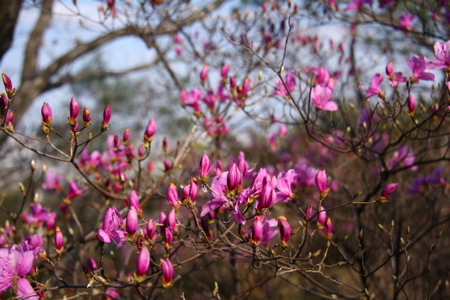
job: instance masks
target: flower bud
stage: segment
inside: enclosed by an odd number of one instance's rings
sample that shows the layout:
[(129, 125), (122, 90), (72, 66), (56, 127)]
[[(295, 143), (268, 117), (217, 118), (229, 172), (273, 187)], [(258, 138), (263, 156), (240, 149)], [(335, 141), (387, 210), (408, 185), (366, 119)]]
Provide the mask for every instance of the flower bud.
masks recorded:
[(258, 201), (257, 208), (257, 209), (262, 210), (269, 208), (273, 205), (276, 199), (276, 193), (274, 189), (270, 183), (264, 185), (261, 191), (260, 197)]
[(323, 225), (325, 223), (327, 215), (325, 210), (323, 206), (320, 206), (319, 209), (318, 215), (317, 222), (319, 225)]
[(174, 183), (172, 182), (170, 182), (167, 191), (167, 199), (169, 203), (172, 207), (177, 208), (179, 207), (178, 198), (178, 194), (177, 189)]
[(408, 96), (407, 101), (408, 111), (410, 115), (413, 115), (416, 107), (416, 102), (415, 97), (411, 94), (409, 95)]
[(146, 226), (146, 236), (149, 241), (153, 244), (155, 241), (157, 232), (156, 227), (156, 221), (152, 219), (150, 220), (149, 220)]
[(129, 209), (129, 211), (126, 220), (126, 230), (130, 235), (134, 235), (138, 228), (138, 217), (136, 208), (133, 206), (132, 205)]
[(311, 205), (309, 205), (305, 212), (305, 221), (306, 221), (310, 220), (313, 215), (313, 209)]
[(88, 257), (88, 263), (89, 269), (92, 273), (93, 272), (98, 269), (98, 266), (94, 258), (90, 257), (89, 259)]
[(91, 118), (89, 109), (88, 109), (85, 107), (84, 106), (83, 113), (83, 126), (85, 127), (89, 127), (91, 124)]
[(285, 248), (287, 247), (287, 243), (291, 236), (291, 229), (290, 225), (287, 220), (284, 216), (281, 216), (277, 218), (278, 220), (278, 224), (280, 235), (281, 241), (281, 245), (284, 249)]
[(173, 284), (172, 280), (173, 278), (174, 273), (174, 269), (172, 264), (169, 259), (161, 259), (162, 282), (164, 288), (168, 288), (172, 286)]
[(6, 75), (7, 74), (2, 73), (2, 78), (5, 88), (5, 90), (7, 94), (9, 99), (11, 99), (15, 94), (15, 88), (13, 88), (11, 79)]
[(171, 249), (173, 241), (173, 234), (172, 230), (168, 227), (166, 227), (164, 231), (164, 246), (166, 251), (169, 252), (170, 248)]
[(163, 164), (164, 162), (165, 171), (169, 171), (172, 167), (172, 165), (170, 161), (168, 160), (164, 160)]
[(205, 64), (202, 69), (200, 75), (201, 84), (204, 85), (206, 81), (207, 77), (208, 69), (208, 65)]
[(9, 101), (6, 95), (4, 94), (6, 93), (1, 93), (0, 96), (0, 111), (3, 115), (4, 111), (8, 108)]
[(388, 202), (387, 197), (394, 192), (398, 185), (398, 183), (391, 183), (393, 184), (388, 184), (383, 190), (380, 197), (379, 197), (377, 201), (380, 202)]
[(103, 115), (103, 119), (101, 123), (101, 130), (102, 132), (107, 130), (108, 129), (110, 125), (109, 123), (112, 115), (112, 111), (111, 110), (110, 105), (107, 105), (104, 110)]
[(330, 217), (327, 217), (326, 221), (324, 225), (324, 230), (329, 240), (331, 238), (332, 234), (332, 223)]
[(44, 133), (44, 134), (48, 135), (49, 131), (51, 127), (52, 119), (52, 111), (50, 106), (46, 103), (44, 103), (41, 109), (42, 121), (42, 129)]
[(150, 256), (149, 251), (147, 247), (143, 247), (140, 252), (137, 259), (137, 272), (136, 270), (137, 275), (141, 277), (144, 276), (148, 269), (150, 264)]
[(70, 105), (70, 118), (74, 120), (78, 117), (79, 111), (80, 110), (79, 106), (77, 102), (74, 98), (71, 98)]
[(149, 144), (152, 141), (153, 137), (157, 130), (157, 125), (154, 119), (152, 118), (151, 118), (148, 124), (144, 133), (144, 140), (143, 142), (144, 146)]
[(318, 172), (315, 178), (315, 181), (316, 185), (321, 193), (325, 193), (326, 192), (327, 182), (327, 178), (326, 171), (324, 170), (322, 170)]
[(131, 206), (135, 207), (137, 211), (140, 211), (140, 205), (138, 196), (135, 190), (133, 190), (130, 195), (129, 198), (129, 204), (130, 208)]
[(252, 229), (252, 235), (250, 241), (253, 247), (257, 247), (261, 242), (263, 237), (263, 227), (262, 223), (261, 218), (260, 216), (256, 216), (253, 222)]
[(242, 175), (238, 168), (239, 167), (235, 164), (233, 164), (230, 169), (227, 176), (227, 187), (229, 191), (236, 189), (239, 185), (240, 187), (242, 183)]
[(183, 203), (183, 205), (188, 205), (187, 201), (194, 203), (197, 197), (198, 193), (198, 186), (195, 179), (191, 178), (190, 183), (183, 188), (182, 191), (181, 196), (181, 200)]
[(126, 129), (125, 131), (124, 129), (122, 144), (126, 146), (127, 145), (129, 141), (129, 137), (131, 133), (131, 129)]
[(5, 120), (5, 125), (6, 125), (8, 130), (10, 131), (14, 131), (13, 122), (14, 124), (14, 112), (10, 109), (9, 109), (6, 115)]
[(225, 83), (227, 78), (228, 73), (230, 66), (231, 65), (227, 64), (222, 67), (221, 72), (222, 81)]
[(54, 238), (55, 240), (55, 250), (59, 259), (60, 255), (61, 256), (64, 249), (64, 238), (62, 232), (61, 232), (59, 227), (56, 227), (55, 232)]
[(202, 157), (200, 163), (200, 177), (205, 178), (206, 181), (206, 177), (209, 173), (211, 168), (211, 163), (209, 158), (205, 153)]

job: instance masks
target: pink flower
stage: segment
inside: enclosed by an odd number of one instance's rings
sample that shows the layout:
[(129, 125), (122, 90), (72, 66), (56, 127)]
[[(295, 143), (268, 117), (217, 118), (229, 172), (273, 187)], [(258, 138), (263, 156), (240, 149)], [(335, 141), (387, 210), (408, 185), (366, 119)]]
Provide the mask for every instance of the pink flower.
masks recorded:
[(26, 242), (21, 248), (14, 244), (10, 249), (4, 248), (0, 248), (0, 292), (13, 287), (15, 281), (17, 280), (17, 295), (19, 298), (31, 300), (38, 300), (39, 298), (29, 282), (24, 277), (33, 270), (33, 261), (35, 257), (34, 252), (28, 248), (28, 244)]
[(317, 220), (317, 223), (320, 225), (324, 224), (326, 220), (327, 215), (325, 210), (323, 206), (320, 206), (319, 208)]
[(409, 96), (408, 94), (407, 102), (408, 110), (409, 114), (414, 114), (415, 109), (416, 105), (416, 101), (414, 96), (411, 93)]
[(82, 195), (83, 191), (81, 188), (79, 188), (76, 182), (72, 180), (69, 185), (69, 189), (67, 197), (68, 199), (72, 199), (74, 198)]
[(152, 118), (151, 118), (148, 124), (144, 133), (144, 141), (149, 142), (153, 139), (153, 137), (157, 130), (157, 125), (154, 119)]
[(122, 222), (122, 219), (118, 210), (114, 207), (108, 209), (105, 215), (102, 228), (98, 232), (98, 236), (101, 241), (105, 243), (109, 243), (113, 241), (119, 246), (128, 239), (124, 236), (125, 231), (118, 229)]
[(352, 1), (344, 10), (344, 11), (353, 10), (360, 10), (364, 4), (372, 4), (372, 0), (352, 0)]
[(327, 190), (327, 178), (326, 171), (324, 170), (322, 170), (318, 172), (315, 178), (316, 185), (319, 190), (321, 193), (325, 193)]
[(388, 196), (394, 192), (398, 185), (398, 183), (390, 183), (392, 184), (388, 184), (383, 190), (381, 194), (380, 198), (386, 199)]
[(138, 276), (144, 276), (148, 269), (150, 264), (150, 256), (149, 251), (147, 247), (143, 247), (140, 252), (137, 259), (137, 270), (136, 272)]
[(384, 78), (382, 77), (380, 73), (378, 73), (374, 75), (371, 81), (371, 85), (370, 86), (366, 92), (366, 100), (371, 97), (377, 95), (381, 98), (384, 99), (385, 99), (385, 95), (384, 94), (379, 87)]
[(55, 246), (57, 251), (62, 251), (64, 248), (64, 238), (62, 232), (61, 232), (59, 227), (56, 227), (54, 238), (55, 240)]
[(394, 87), (398, 85), (399, 83), (406, 82), (407, 80), (407, 78), (403, 76), (402, 72), (394, 72), (393, 69), (393, 63), (391, 60), (386, 66), (386, 73), (389, 77), (390, 83), (389, 81), (390, 86)]
[(50, 126), (52, 122), (52, 110), (48, 103), (45, 103), (45, 101), (41, 109), (42, 118), (42, 122), (44, 123), (48, 126)]
[(256, 216), (253, 222), (252, 229), (252, 233), (250, 241), (251, 243), (254, 247), (258, 246), (261, 242), (263, 237), (263, 227), (261, 219), (261, 216)]
[(109, 123), (112, 115), (112, 111), (111, 110), (110, 105), (107, 105), (104, 110), (103, 115), (103, 119), (101, 123), (101, 131), (104, 131), (108, 129), (110, 125)]
[(209, 174), (211, 167), (211, 163), (209, 158), (206, 153), (202, 156), (200, 163), (200, 175), (201, 177), (205, 177)]
[(406, 13), (399, 17), (399, 23), (400, 27), (406, 31), (411, 31), (415, 29), (411, 25), (415, 18), (415, 15), (410, 13)]
[(164, 288), (168, 288), (172, 286), (173, 284), (172, 280), (173, 278), (174, 273), (174, 269), (172, 264), (169, 259), (161, 259), (162, 282)]
[(208, 65), (205, 64), (202, 69), (200, 74), (200, 78), (202, 85), (204, 84), (207, 78), (208, 69)]
[(427, 68), (432, 70), (437, 69), (443, 69), (450, 68), (450, 41), (444, 42), (446, 43), (436, 42), (434, 45), (435, 54), (438, 59), (430, 61), (427, 65)]
[(235, 164), (233, 164), (230, 169), (230, 170), (227, 175), (227, 187), (230, 191), (235, 189), (242, 184), (242, 174), (237, 165)]
[(281, 241), (281, 245), (283, 248), (287, 247), (287, 243), (291, 236), (291, 229), (290, 225), (287, 220), (284, 216), (281, 216), (277, 218)]
[(127, 215), (126, 222), (126, 230), (130, 235), (134, 235), (138, 228), (138, 216), (136, 208), (134, 206), (130, 206), (129, 211)]
[(274, 94), (279, 96), (288, 97), (290, 92), (294, 91), (294, 90), (296, 86), (296, 79), (294, 75), (295, 71), (296, 70), (289, 70), (285, 76), (284, 80), (284, 84), (282, 81), (277, 81), (275, 84), (275, 89)]
[(177, 189), (174, 183), (172, 182), (170, 183), (169, 184), (167, 190), (167, 199), (170, 205), (175, 208), (177, 208), (181, 205), (178, 202), (178, 194)]
[(330, 217), (327, 217), (327, 218), (324, 224), (324, 230), (329, 240), (331, 238), (332, 234), (332, 223)]
[(410, 78), (411, 83), (419, 83), (421, 79), (424, 80), (433, 81), (434, 79), (434, 75), (425, 71), (427, 67), (427, 58), (425, 57), (420, 57), (416, 55), (415, 55), (410, 59), (412, 60), (407, 60), (407, 63), (411, 70), (412, 70), (413, 74)]
[(12, 82), (11, 80), (6, 74), (2, 73), (2, 79), (4, 84), (5, 90), (7, 94), (10, 99), (14, 96), (15, 92), (15, 88), (13, 88)]
[(54, 190), (57, 192), (61, 192), (61, 187), (60, 185), (63, 178), (63, 176), (59, 174), (59, 173), (55, 171), (50, 170), (46, 172), (46, 179), (42, 186), (41, 187), (45, 190)]
[(335, 102), (330, 101), (332, 93), (332, 89), (318, 85), (317, 86), (311, 89), (311, 99), (315, 107), (318, 109), (330, 111), (336, 111), (338, 108)]
[(138, 196), (135, 190), (132, 190), (132, 191), (129, 197), (129, 206), (131, 206), (135, 207), (138, 212), (140, 211), (140, 205)]

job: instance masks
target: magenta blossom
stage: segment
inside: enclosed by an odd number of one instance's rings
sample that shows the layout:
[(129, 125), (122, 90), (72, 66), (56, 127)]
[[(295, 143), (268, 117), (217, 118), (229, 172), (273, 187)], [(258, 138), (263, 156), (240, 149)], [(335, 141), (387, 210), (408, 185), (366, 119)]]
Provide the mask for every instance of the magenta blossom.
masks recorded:
[(384, 99), (385, 99), (385, 93), (382, 92), (380, 88), (380, 85), (384, 78), (382, 77), (380, 73), (378, 73), (374, 75), (371, 81), (371, 85), (370, 86), (366, 92), (366, 101), (371, 97), (377, 95), (381, 98)]
[(433, 81), (434, 79), (434, 75), (425, 71), (428, 65), (426, 57), (420, 57), (416, 55), (415, 55), (410, 59), (412, 60), (407, 60), (407, 63), (411, 70), (412, 70), (413, 74), (410, 78), (411, 83), (418, 83), (421, 81), (419, 80), (424, 80)]
[(288, 70), (284, 78), (284, 82), (280, 81), (275, 82), (275, 87), (274, 94), (279, 96), (288, 97), (290, 92), (294, 91), (296, 86), (295, 70)]
[(398, 183), (390, 183), (392, 184), (388, 184), (383, 190), (380, 197), (379, 197), (378, 201), (382, 202), (386, 202), (389, 200), (385, 199), (391, 194), (394, 192), (398, 185)]
[(410, 31), (414, 30), (414, 27), (412, 27), (412, 23), (414, 20), (416, 16), (414, 14), (410, 13), (406, 13), (401, 16), (400, 15), (399, 22), (400, 28), (404, 29), (406, 31)]
[(393, 67), (393, 63), (391, 60), (386, 66), (386, 73), (389, 77), (390, 82), (389, 83), (391, 87), (395, 87), (400, 83), (406, 82), (407, 80), (407, 78), (403, 76), (402, 72), (394, 72)]
[(72, 199), (74, 198), (82, 195), (83, 191), (81, 188), (79, 188), (76, 182), (72, 180), (69, 185), (69, 189), (67, 197), (68, 199)]
[(46, 172), (46, 179), (45, 181), (41, 187), (45, 190), (54, 190), (57, 192), (61, 192), (61, 182), (63, 178), (63, 176), (59, 174), (59, 173), (55, 171), (50, 170)]
[(332, 90), (329, 88), (319, 85), (311, 89), (311, 99), (314, 105), (317, 109), (332, 111), (336, 111), (338, 108), (335, 102), (330, 101), (332, 94)]
[(427, 64), (427, 68), (432, 70), (437, 69), (445, 69), (450, 68), (450, 41), (444, 42), (446, 43), (436, 42), (434, 45), (435, 54), (437, 58), (437, 60), (433, 60), (431, 61)]
[(6, 248), (0, 248), (0, 292), (13, 287), (16, 280), (17, 280), (17, 295), (19, 298), (31, 300), (38, 300), (39, 298), (32, 287), (28, 280), (24, 278), (24, 277), (33, 270), (33, 262), (35, 255), (33, 251), (28, 248), (28, 244), (26, 242), (21, 248), (14, 244), (10, 249)]
[(98, 236), (101, 241), (105, 243), (109, 243), (113, 241), (119, 246), (128, 239), (125, 236), (125, 231), (118, 229), (122, 222), (122, 219), (118, 210), (114, 207), (108, 209), (105, 215), (102, 228), (98, 232)]

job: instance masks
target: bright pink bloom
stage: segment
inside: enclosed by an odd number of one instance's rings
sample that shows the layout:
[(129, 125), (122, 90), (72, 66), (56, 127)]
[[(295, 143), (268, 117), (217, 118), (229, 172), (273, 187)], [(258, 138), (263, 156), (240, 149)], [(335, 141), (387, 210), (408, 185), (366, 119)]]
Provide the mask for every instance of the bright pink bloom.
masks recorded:
[(414, 114), (414, 113), (416, 106), (416, 102), (415, 98), (411, 93), (409, 96), (408, 94), (407, 102), (408, 110), (410, 114)]
[(414, 27), (412, 27), (412, 23), (414, 20), (416, 16), (414, 14), (410, 13), (406, 13), (399, 17), (399, 23), (400, 27), (406, 31), (410, 31), (414, 30)]
[(275, 190), (270, 184), (266, 184), (262, 189), (258, 200), (257, 209), (265, 209), (269, 208), (276, 203), (275, 202), (277, 196)]
[(164, 235), (165, 247), (170, 249), (171, 246), (173, 242), (173, 232), (169, 227), (165, 227), (164, 231)]
[(150, 264), (150, 256), (149, 251), (147, 247), (142, 247), (137, 259), (137, 270), (136, 272), (138, 276), (144, 276), (148, 269)]
[(294, 198), (295, 195), (293, 194), (292, 189), (292, 185), (296, 179), (297, 174), (296, 173), (292, 168), (285, 173), (281, 172), (278, 176), (277, 181), (277, 187), (278, 191), (277, 195), (276, 202), (284, 201), (288, 201)]
[(9, 109), (5, 118), (5, 124), (8, 126), (12, 127), (14, 122), (14, 112), (10, 109)]
[(90, 257), (89, 259), (88, 257), (88, 265), (91, 272), (92, 270), (92, 272), (98, 269), (98, 267), (97, 263), (94, 258)]
[(284, 78), (284, 84), (282, 81), (278, 81), (275, 83), (275, 87), (274, 94), (279, 96), (288, 97), (290, 92), (294, 91), (296, 85), (295, 70), (288, 70)]
[(311, 89), (311, 99), (314, 105), (317, 109), (332, 111), (336, 111), (338, 108), (335, 102), (330, 101), (332, 95), (332, 91), (330, 88), (324, 87), (320, 85), (317, 85), (317, 86)]
[(98, 236), (101, 241), (105, 243), (109, 243), (113, 241), (119, 246), (128, 239), (124, 236), (125, 231), (118, 229), (122, 222), (122, 219), (118, 210), (114, 207), (108, 209), (105, 215), (102, 228), (98, 232)]
[(366, 92), (366, 100), (371, 97), (377, 95), (384, 99), (385, 97), (383, 93), (379, 87), (384, 78), (382, 77), (380, 73), (378, 73), (374, 75), (371, 81), (371, 85), (370, 86)]
[(407, 78), (403, 76), (402, 72), (394, 72), (393, 67), (393, 63), (391, 60), (386, 66), (386, 73), (389, 77), (390, 83), (389, 81), (390, 86), (394, 87), (398, 85), (400, 83), (406, 82), (407, 80)]
[(82, 195), (83, 191), (82, 189), (78, 187), (77, 183), (73, 180), (69, 183), (69, 189), (67, 197), (68, 199), (72, 199), (74, 198)]
[(174, 268), (172, 264), (169, 259), (161, 259), (162, 282), (164, 288), (172, 287), (173, 283), (172, 281), (174, 273)]
[(418, 83), (421, 81), (419, 80), (424, 80), (433, 81), (434, 79), (434, 75), (425, 71), (427, 67), (427, 58), (425, 57), (420, 57), (416, 55), (415, 55), (410, 59), (412, 60), (407, 60), (407, 63), (411, 70), (412, 70), (413, 74), (410, 78), (411, 83)]
[(17, 296), (29, 295), (29, 296), (21, 298), (31, 300), (38, 300), (39, 298), (29, 282), (24, 277), (33, 270), (33, 261), (35, 257), (33, 250), (29, 250), (27, 242), (21, 248), (14, 244), (10, 249), (6, 248), (0, 248), (0, 292), (13, 287), (15, 279), (17, 282)]
[(327, 189), (327, 178), (326, 171), (324, 170), (322, 170), (318, 172), (315, 178), (316, 185), (319, 190), (321, 193), (325, 193)]
[(46, 172), (46, 179), (42, 186), (41, 187), (45, 190), (54, 190), (57, 192), (61, 192), (61, 187), (60, 185), (63, 178), (63, 176), (59, 174), (59, 173), (55, 171), (50, 170)]
[(165, 218), (163, 225), (171, 229), (171, 231), (175, 232), (177, 230), (176, 225), (177, 227), (176, 214), (176, 210), (174, 209), (172, 209), (169, 214), (168, 213), (166, 220)]
[(446, 43), (436, 42), (434, 45), (435, 54), (437, 58), (437, 60), (433, 60), (431, 61), (427, 64), (427, 68), (432, 70), (437, 69), (445, 69), (450, 68), (450, 41), (444, 42)]

